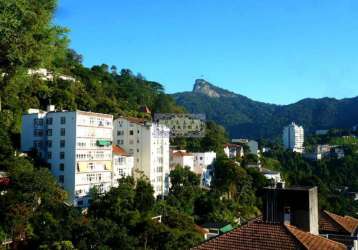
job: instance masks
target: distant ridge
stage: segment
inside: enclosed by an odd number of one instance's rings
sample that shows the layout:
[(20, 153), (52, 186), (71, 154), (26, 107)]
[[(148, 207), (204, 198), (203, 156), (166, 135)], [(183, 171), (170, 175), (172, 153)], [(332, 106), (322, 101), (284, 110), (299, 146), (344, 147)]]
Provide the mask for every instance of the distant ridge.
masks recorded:
[(196, 79), (192, 92), (186, 92), (176, 93), (172, 95), (178, 105), (184, 106), (189, 112), (200, 113), (205, 113), (208, 119), (212, 120), (224, 126), (232, 138), (240, 137), (271, 139), (278, 138), (281, 134), (283, 126), (293, 121), (303, 125), (306, 133), (311, 133), (319, 129), (327, 129), (335, 127), (344, 128), (350, 128), (358, 123), (358, 97), (342, 99), (338, 100), (334, 98), (322, 98), (318, 99), (308, 98), (304, 99), (292, 104), (286, 105), (279, 105), (271, 104), (255, 101), (245, 96), (220, 88), (209, 82), (203, 79)]

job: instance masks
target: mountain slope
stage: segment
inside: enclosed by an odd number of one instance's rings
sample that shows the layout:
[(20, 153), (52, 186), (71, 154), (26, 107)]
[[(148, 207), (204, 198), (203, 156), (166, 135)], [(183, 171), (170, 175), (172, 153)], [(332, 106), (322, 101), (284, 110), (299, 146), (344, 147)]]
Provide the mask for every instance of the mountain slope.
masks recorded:
[(304, 126), (306, 132), (310, 133), (317, 129), (327, 129), (333, 127), (349, 128), (358, 123), (358, 97), (339, 100), (332, 98), (310, 99), (304, 99), (296, 103), (288, 105), (279, 105), (269, 104), (252, 100), (246, 97), (217, 87), (202, 79), (197, 79), (192, 92), (187, 92), (177, 93), (172, 95), (178, 104), (184, 106), (189, 112), (198, 113), (205, 113), (208, 119), (216, 122), (224, 126), (227, 130), (232, 138), (242, 137), (255, 138), (265, 138), (272, 139), (280, 136), (283, 127), (292, 121), (294, 121)]

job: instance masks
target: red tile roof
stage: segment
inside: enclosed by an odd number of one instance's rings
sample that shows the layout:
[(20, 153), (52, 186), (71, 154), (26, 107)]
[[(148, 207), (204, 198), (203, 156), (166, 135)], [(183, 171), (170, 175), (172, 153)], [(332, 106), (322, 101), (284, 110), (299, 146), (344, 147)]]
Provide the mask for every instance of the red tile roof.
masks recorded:
[(346, 246), (340, 243), (315, 235), (303, 231), (295, 227), (288, 225), (272, 223), (267, 223), (259, 221), (254, 221), (230, 232), (209, 240), (194, 248), (194, 249), (207, 250), (229, 250), (233, 249), (242, 250), (290, 250), (296, 249), (317, 250), (325, 249), (330, 250), (340, 250), (346, 249)]
[(188, 152), (178, 151), (177, 151), (173, 153), (173, 156), (179, 156), (177, 157), (188, 156), (192, 156), (194, 155)]
[(128, 156), (127, 152), (122, 148), (118, 146), (112, 146), (112, 150), (113, 154), (124, 156)]
[(304, 245), (306, 249), (311, 250), (318, 250), (322, 249), (329, 250), (346, 250), (347, 248), (344, 244), (336, 242), (337, 241), (330, 240), (321, 236), (315, 235), (301, 230), (293, 226), (289, 225), (285, 225), (292, 235), (294, 235), (298, 241), (299, 241)]
[(347, 233), (352, 234), (358, 230), (358, 219), (348, 216), (341, 216), (327, 211), (323, 211), (321, 214), (319, 222), (320, 230), (323, 231), (342, 233), (346, 232)]

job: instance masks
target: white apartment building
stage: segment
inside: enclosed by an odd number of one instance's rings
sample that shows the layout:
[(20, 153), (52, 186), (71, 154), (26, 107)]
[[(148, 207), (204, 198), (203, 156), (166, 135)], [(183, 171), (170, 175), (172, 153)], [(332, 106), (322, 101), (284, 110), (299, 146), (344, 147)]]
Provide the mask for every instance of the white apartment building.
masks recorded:
[(198, 174), (202, 175), (203, 173), (207, 168), (209, 166), (213, 163), (216, 158), (216, 153), (213, 151), (209, 151), (211, 152), (200, 152), (192, 153), (194, 156), (194, 172)]
[(112, 186), (114, 187), (118, 187), (118, 180), (125, 177), (134, 175), (133, 174), (134, 160), (134, 156), (129, 156), (126, 151), (122, 148), (118, 146), (114, 146), (112, 147), (113, 157), (113, 169)]
[(304, 147), (303, 149), (304, 137), (304, 130), (302, 126), (298, 126), (293, 121), (291, 124), (283, 128), (283, 144), (285, 148), (293, 151), (294, 152), (303, 153)]
[(160, 125), (156, 123), (149, 122), (136, 118), (126, 118), (122, 117), (114, 120), (114, 132), (113, 130), (114, 143), (121, 147), (130, 155), (134, 157), (134, 177), (138, 177), (139, 172), (143, 173), (150, 181), (155, 191), (155, 196), (168, 194), (169, 188), (169, 148), (170, 144), (169, 139), (170, 129), (164, 125)]
[(174, 150), (171, 152), (170, 161), (170, 167), (171, 169), (175, 169), (176, 166), (179, 165), (183, 167), (189, 167), (190, 170), (194, 172), (194, 156), (193, 154), (188, 152), (185, 150)]
[(113, 119), (112, 115), (81, 111), (63, 111), (57, 112), (52, 104), (45, 112), (37, 109), (30, 109), (22, 118), (21, 149), (24, 153), (35, 149), (42, 158), (48, 162), (51, 171), (60, 184), (68, 192), (69, 198), (69, 202), (76, 206), (87, 207), (90, 203), (90, 190), (95, 187), (102, 192), (108, 191), (112, 184), (112, 141)]

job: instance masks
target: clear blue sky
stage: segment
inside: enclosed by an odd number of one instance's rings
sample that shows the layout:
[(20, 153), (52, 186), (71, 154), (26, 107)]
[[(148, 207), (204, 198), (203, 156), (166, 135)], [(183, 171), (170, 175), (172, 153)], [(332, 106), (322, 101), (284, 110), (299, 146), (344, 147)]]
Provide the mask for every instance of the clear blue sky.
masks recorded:
[(306, 97), (322, 97), (326, 96), (340, 98), (358, 96), (358, 0), (299, 0), (295, 1), (283, 0), (104, 0), (100, 1), (76, 0), (60, 0), (54, 23), (70, 27), (71, 47), (84, 56), (85, 66), (104, 63), (122, 68), (130, 68), (133, 72), (143, 74), (147, 79), (157, 81), (163, 84), (167, 92), (191, 91), (195, 78), (202, 77), (216, 85), (261, 101), (282, 104), (292, 103)]

